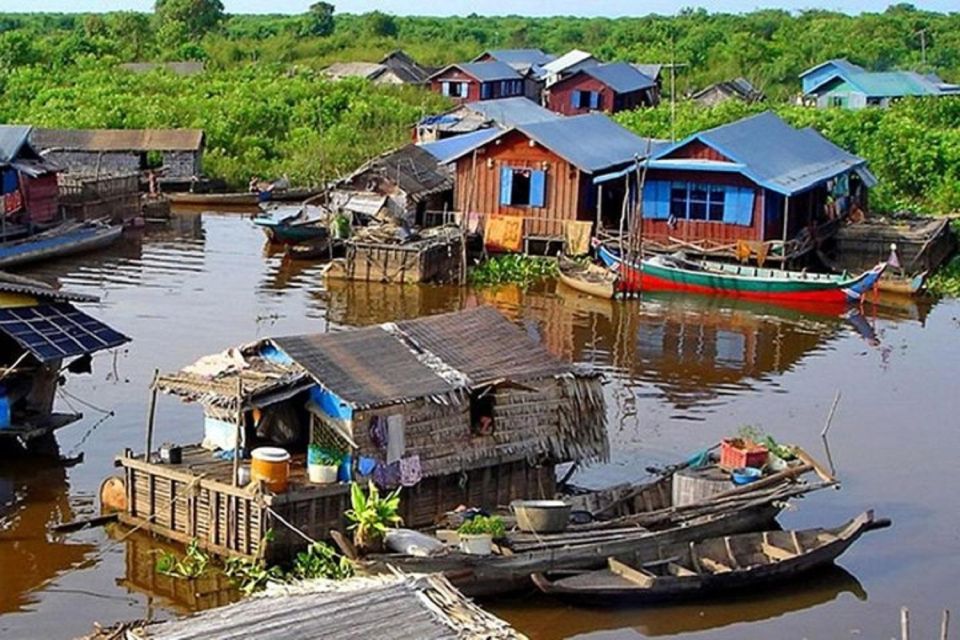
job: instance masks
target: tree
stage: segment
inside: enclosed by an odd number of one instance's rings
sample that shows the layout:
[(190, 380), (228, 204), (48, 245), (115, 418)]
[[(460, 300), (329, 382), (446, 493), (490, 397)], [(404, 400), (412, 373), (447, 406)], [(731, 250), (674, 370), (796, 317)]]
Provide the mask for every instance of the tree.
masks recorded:
[(364, 25), (367, 32), (374, 37), (396, 37), (398, 30), (396, 22), (393, 16), (378, 11), (374, 11), (367, 14), (364, 19)]
[(177, 24), (182, 26), (182, 32), (191, 38), (196, 39), (218, 26), (224, 17), (224, 7), (221, 0), (156, 0), (155, 7), (155, 13), (161, 29), (171, 24)]
[(324, 37), (333, 34), (335, 27), (335, 20), (334, 16), (335, 6), (329, 3), (321, 1), (310, 5), (309, 10), (306, 15), (304, 29), (301, 35), (308, 35)]

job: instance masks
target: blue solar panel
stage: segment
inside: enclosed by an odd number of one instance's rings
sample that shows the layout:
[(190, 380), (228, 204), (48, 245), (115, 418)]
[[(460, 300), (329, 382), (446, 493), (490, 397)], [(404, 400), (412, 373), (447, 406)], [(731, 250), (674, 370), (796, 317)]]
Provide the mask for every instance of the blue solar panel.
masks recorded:
[(0, 309), (0, 331), (8, 335), (42, 362), (91, 353), (121, 345), (130, 339), (105, 324), (89, 316), (68, 303), (58, 303), (26, 307)]

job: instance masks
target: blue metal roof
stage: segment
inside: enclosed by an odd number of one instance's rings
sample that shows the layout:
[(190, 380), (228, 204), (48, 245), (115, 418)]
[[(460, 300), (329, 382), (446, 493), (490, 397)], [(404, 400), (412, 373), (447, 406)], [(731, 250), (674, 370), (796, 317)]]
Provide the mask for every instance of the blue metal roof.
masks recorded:
[(532, 123), (520, 124), (510, 129), (487, 129), (423, 145), (424, 149), (441, 159), (441, 163), (451, 162), (513, 130), (520, 132), (583, 171), (591, 173), (618, 166), (655, 153), (670, 144), (663, 141), (639, 137), (604, 115), (598, 112)]
[(486, 54), (490, 55), (494, 59), (512, 66), (521, 66), (526, 67), (539, 66), (552, 61), (555, 57), (546, 53), (539, 49), (495, 49), (493, 50), (488, 50), (482, 54), (478, 58)]
[(839, 58), (826, 61), (808, 69), (801, 73), (799, 77), (802, 78), (815, 72), (826, 66), (830, 65), (834, 67), (839, 71), (843, 73), (851, 73), (864, 72), (865, 69), (851, 62), (844, 58)]
[(563, 117), (545, 108), (525, 97), (512, 97), (467, 103), (465, 107), (477, 113), (506, 127), (558, 119)]
[(804, 191), (820, 183), (852, 170), (856, 170), (863, 175), (868, 183), (876, 181), (866, 169), (866, 161), (838, 147), (811, 128), (797, 129), (787, 124), (772, 112), (768, 111), (739, 121), (695, 134), (655, 154), (651, 161), (664, 160), (674, 151), (696, 140), (708, 145), (742, 167), (741, 173), (759, 185), (788, 196)]
[(482, 82), (488, 82), (502, 80), (519, 80), (523, 77), (509, 65), (503, 62), (495, 61), (482, 62), (460, 63), (450, 65), (433, 77), (440, 75), (450, 68), (456, 68), (461, 70), (471, 76)]
[(436, 158), (439, 164), (446, 164), (487, 143), (499, 137), (505, 130), (498, 128), (489, 128), (426, 143), (420, 145), (422, 149), (428, 152)]
[(0, 125), (0, 164), (7, 164), (11, 162), (16, 158), (24, 144), (26, 144), (31, 130), (31, 126), (17, 125)]
[(585, 67), (581, 71), (603, 83), (618, 93), (627, 93), (648, 88), (655, 86), (655, 81), (630, 64), (622, 62), (614, 62)]
[(939, 86), (920, 74), (910, 71), (893, 71), (891, 72), (861, 72), (845, 74), (838, 73), (830, 76), (807, 92), (813, 92), (838, 79), (846, 81), (857, 90), (869, 97), (893, 97), (939, 95), (943, 92)]

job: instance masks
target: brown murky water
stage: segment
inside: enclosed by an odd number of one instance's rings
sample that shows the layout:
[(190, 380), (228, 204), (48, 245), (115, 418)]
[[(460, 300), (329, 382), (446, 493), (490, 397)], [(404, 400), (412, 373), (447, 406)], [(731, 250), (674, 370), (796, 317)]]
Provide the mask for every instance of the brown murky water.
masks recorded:
[[(96, 356), (93, 376), (71, 378), (59, 402), (83, 410), (86, 419), (59, 434), (64, 453), (85, 452), (86, 462), (69, 470), (0, 462), (0, 638), (69, 638), (89, 630), (94, 622), (168, 615), (225, 602), (222, 585), (209, 582), (192, 589), (151, 572), (157, 544), (144, 535), (118, 545), (102, 529), (53, 538), (45, 532), (47, 524), (95, 513), (98, 484), (112, 469), (112, 456), (126, 447), (142, 449), (148, 384), (154, 368), (176, 369), (201, 355), (263, 335), (316, 331), (447, 311), (478, 302), (494, 303), (560, 355), (600, 367), (608, 376), (609, 428), (614, 452), (611, 464), (586, 470), (578, 480), (593, 485), (644, 478), (646, 466), (674, 461), (746, 424), (759, 425), (782, 440), (797, 442), (822, 455), (819, 433), (836, 389), (844, 395), (831, 430), (830, 448), (844, 487), (809, 497), (781, 519), (787, 527), (837, 523), (868, 507), (894, 520), (894, 528), (867, 536), (840, 559), (839, 566), (790, 586), (722, 600), (644, 609), (595, 610), (567, 607), (535, 595), (489, 605), (533, 639), (676, 637), (711, 639), (889, 637), (896, 635), (900, 605), (911, 607), (915, 637), (934, 637), (941, 609), (958, 603), (960, 518), (953, 480), (960, 443), (960, 392), (956, 372), (960, 357), (960, 301), (945, 301), (928, 310), (911, 305), (867, 309), (864, 315), (812, 316), (773, 307), (676, 296), (617, 303), (582, 298), (551, 283), (525, 293), (511, 287), (489, 294), (447, 288), (333, 284), (326, 289), (315, 266), (285, 265), (279, 256), (265, 253), (262, 238), (250, 222), (235, 215), (180, 216), (171, 228), (146, 232), (105, 253), (48, 265), (31, 273), (103, 299), (87, 309), (135, 339), (119, 353)], [(163, 398), (159, 407), (157, 440), (192, 440), (201, 429), (200, 410)], [(100, 424), (101, 408), (116, 412)]]

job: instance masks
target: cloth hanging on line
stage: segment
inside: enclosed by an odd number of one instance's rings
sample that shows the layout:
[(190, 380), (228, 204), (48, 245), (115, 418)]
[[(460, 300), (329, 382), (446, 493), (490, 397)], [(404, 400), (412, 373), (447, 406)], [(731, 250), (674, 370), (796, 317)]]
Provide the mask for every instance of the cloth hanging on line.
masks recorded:
[(387, 443), (386, 460), (388, 464), (398, 461), (402, 458), (405, 450), (404, 417), (400, 414), (392, 415), (387, 418)]
[(399, 460), (400, 484), (405, 487), (410, 487), (419, 483), (422, 478), (422, 472), (419, 455), (413, 455)]

